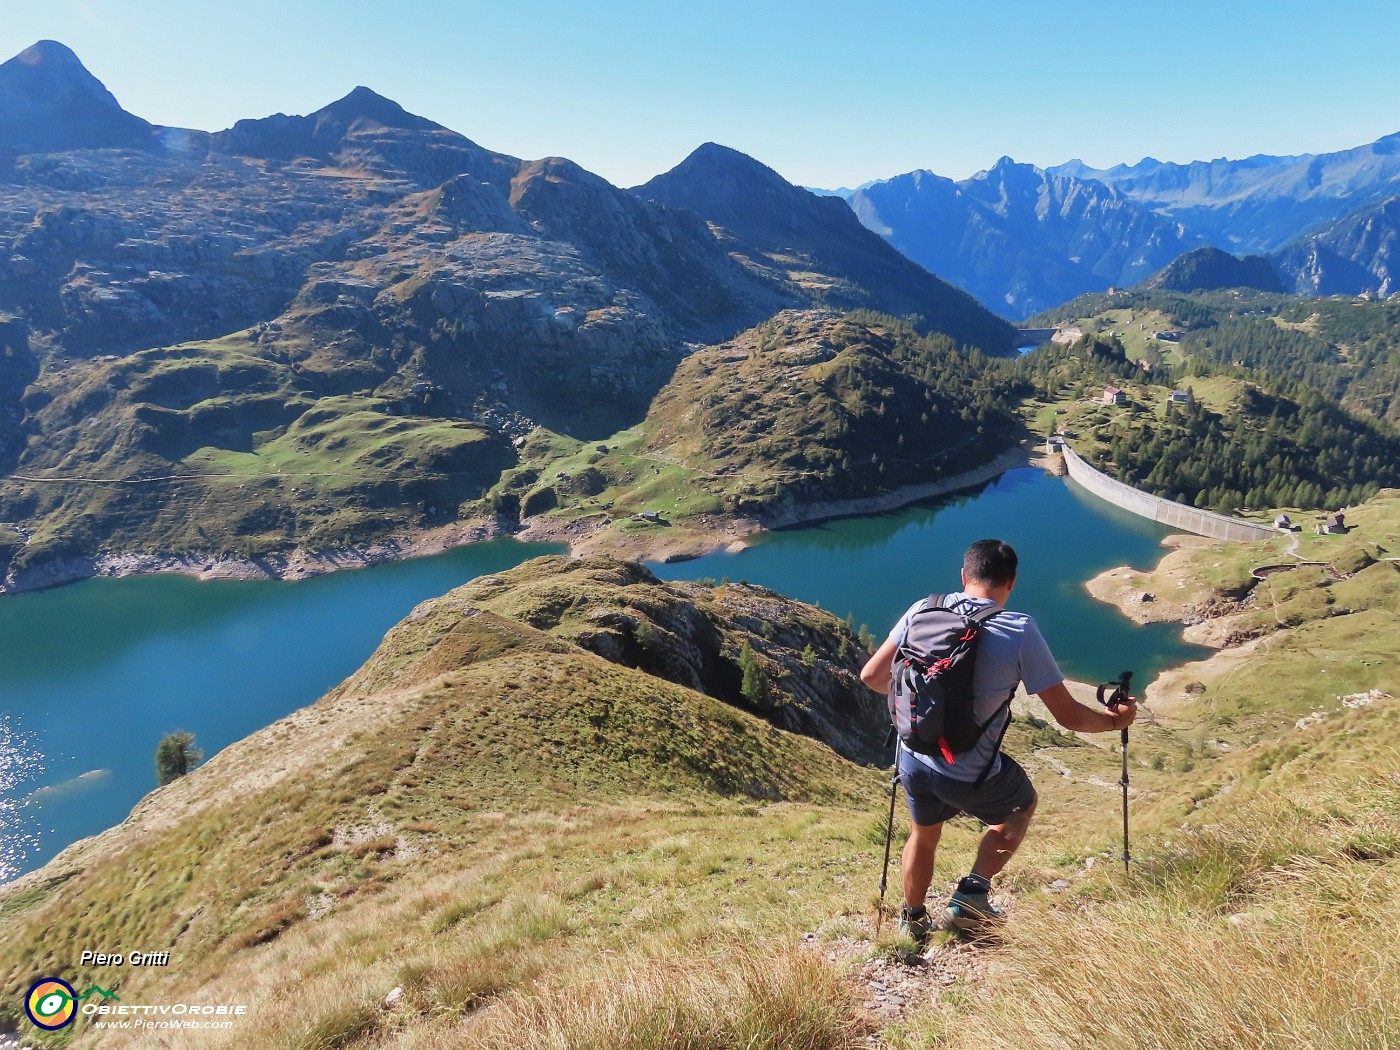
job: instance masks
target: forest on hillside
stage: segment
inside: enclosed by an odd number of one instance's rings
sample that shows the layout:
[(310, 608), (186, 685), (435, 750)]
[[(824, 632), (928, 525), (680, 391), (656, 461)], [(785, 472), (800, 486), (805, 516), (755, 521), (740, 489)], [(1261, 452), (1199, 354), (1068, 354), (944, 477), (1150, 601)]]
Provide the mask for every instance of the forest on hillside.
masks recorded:
[[(1127, 309), (1140, 313), (1161, 312), (1183, 333), (1175, 349), (1199, 375), (1237, 368), (1266, 378), (1272, 390), (1293, 398), (1306, 388), (1322, 394), (1349, 409), (1400, 425), (1400, 301), (1347, 298), (1307, 298), (1234, 289), (1214, 292), (1135, 291), (1083, 296), (1027, 322), (1040, 327), (1075, 322)], [(1161, 353), (1150, 353), (1148, 358), (1161, 362)]]
[[(1125, 482), (1178, 502), (1228, 513), (1247, 508), (1286, 507), (1335, 509), (1361, 502), (1381, 488), (1400, 485), (1400, 430), (1383, 420), (1347, 410), (1329, 394), (1287, 374), (1276, 377), (1266, 365), (1250, 368), (1236, 363), (1220, 364), (1192, 355), (1182, 362), (1130, 360), (1121, 343), (1112, 337), (1087, 336), (1076, 344), (1047, 346), (1006, 367), (1024, 397), (1090, 399), (1112, 384), (1150, 392), (1122, 406), (1100, 410), (1089, 418), (1094, 429), (1075, 447), (1099, 468)], [(1183, 403), (1173, 404), (1166, 395), (1205, 378), (1225, 379), (1236, 392), (1227, 409), (1218, 410), (1193, 396)]]

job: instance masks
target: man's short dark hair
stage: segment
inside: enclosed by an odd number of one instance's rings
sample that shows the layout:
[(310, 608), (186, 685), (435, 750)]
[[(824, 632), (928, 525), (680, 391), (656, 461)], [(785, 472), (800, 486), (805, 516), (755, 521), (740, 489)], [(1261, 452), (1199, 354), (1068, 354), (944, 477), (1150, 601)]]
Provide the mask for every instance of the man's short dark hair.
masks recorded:
[(972, 544), (965, 553), (963, 568), (968, 580), (992, 586), (1001, 586), (1013, 581), (1017, 573), (1018, 559), (1014, 549), (1004, 542), (996, 539), (984, 539)]

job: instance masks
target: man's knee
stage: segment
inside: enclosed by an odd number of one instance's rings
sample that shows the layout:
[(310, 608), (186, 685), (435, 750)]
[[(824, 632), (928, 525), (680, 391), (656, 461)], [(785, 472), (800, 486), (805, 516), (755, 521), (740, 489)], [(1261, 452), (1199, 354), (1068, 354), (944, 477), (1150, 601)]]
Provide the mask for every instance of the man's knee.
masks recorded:
[(1005, 837), (1019, 841), (1026, 833), (1032, 820), (1038, 799), (1032, 798), (1030, 804), (1011, 814), (998, 825), (993, 825), (994, 829), (1000, 832)]
[(909, 839), (911, 843), (915, 844), (915, 848), (932, 848), (936, 846), (940, 838), (943, 827), (943, 822), (930, 825), (922, 825), (911, 821), (911, 829)]

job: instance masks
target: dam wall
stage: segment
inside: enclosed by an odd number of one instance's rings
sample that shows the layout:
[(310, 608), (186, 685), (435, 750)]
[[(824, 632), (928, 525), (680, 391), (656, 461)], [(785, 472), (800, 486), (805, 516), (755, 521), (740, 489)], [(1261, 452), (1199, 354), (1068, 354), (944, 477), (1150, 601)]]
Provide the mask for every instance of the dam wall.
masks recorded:
[(1148, 494), (1109, 477), (1091, 466), (1066, 445), (1061, 445), (1068, 475), (1095, 495), (1121, 508), (1173, 528), (1216, 539), (1243, 542), (1260, 540), (1278, 535), (1277, 529), (1196, 508)]

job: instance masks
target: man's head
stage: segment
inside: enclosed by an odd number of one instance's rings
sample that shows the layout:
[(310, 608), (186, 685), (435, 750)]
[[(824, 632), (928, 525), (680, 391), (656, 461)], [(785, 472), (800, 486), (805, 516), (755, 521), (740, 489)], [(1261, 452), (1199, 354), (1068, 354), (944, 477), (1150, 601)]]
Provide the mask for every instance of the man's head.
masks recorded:
[(987, 588), (1009, 588), (1015, 583), (1018, 561), (1015, 551), (1003, 541), (992, 539), (984, 539), (972, 544), (965, 553), (963, 565), (963, 577), (964, 585), (972, 584)]

